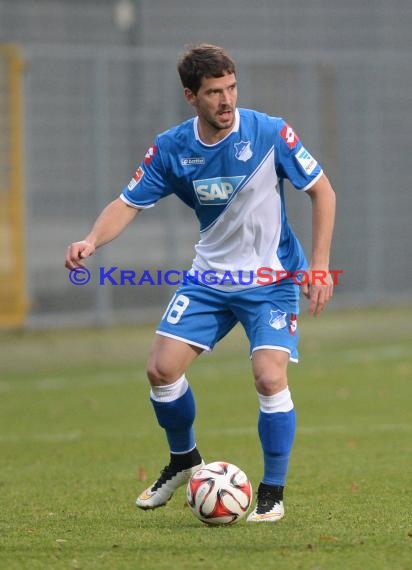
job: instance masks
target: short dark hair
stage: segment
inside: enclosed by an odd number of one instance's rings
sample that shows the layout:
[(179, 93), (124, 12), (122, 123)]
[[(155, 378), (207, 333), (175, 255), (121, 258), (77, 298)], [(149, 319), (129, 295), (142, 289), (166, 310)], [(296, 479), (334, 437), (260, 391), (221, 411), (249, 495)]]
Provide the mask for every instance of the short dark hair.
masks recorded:
[(203, 77), (222, 77), (227, 74), (235, 74), (235, 64), (233, 60), (223, 48), (215, 45), (204, 43), (196, 45), (190, 45), (186, 46), (186, 50), (180, 57), (177, 68), (184, 88), (188, 88), (196, 95), (198, 91)]

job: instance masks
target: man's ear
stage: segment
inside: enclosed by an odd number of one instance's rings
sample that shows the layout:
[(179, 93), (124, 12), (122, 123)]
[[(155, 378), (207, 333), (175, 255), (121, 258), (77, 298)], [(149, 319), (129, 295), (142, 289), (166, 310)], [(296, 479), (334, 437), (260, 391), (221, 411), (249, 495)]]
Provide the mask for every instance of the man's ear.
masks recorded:
[(194, 105), (196, 101), (196, 95), (188, 88), (184, 88), (184, 96), (186, 100), (190, 105), (194, 106)]

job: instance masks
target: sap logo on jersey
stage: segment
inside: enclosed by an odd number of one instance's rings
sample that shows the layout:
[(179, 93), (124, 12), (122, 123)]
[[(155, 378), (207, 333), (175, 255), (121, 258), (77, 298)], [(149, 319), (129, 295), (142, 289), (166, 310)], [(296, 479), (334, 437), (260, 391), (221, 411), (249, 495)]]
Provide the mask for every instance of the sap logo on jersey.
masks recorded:
[(229, 200), (231, 196), (237, 189), (245, 178), (245, 176), (235, 176), (231, 177), (223, 177), (193, 181), (194, 190), (201, 205), (219, 205), (226, 204)]

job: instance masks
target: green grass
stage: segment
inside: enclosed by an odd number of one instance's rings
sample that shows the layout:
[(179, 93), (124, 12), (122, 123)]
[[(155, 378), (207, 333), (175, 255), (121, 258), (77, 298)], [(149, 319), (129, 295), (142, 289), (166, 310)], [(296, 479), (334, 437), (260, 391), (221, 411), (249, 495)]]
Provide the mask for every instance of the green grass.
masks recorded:
[[(285, 500), (286, 516), (279, 524), (250, 525), (243, 521), (231, 527), (211, 528), (198, 523), (185, 505), (184, 490), (180, 489), (167, 507), (151, 512), (140, 512), (134, 505), (135, 496), (148, 483), (139, 480), (145, 472), (150, 483), (167, 461), (167, 447), (152, 415), (145, 375), (145, 362), (152, 338), (152, 328), (123, 328), (96, 330), (2, 333), (0, 339), (0, 569), (10, 569), (204, 569), (211, 570), (261, 568), (328, 570), (412, 570), (412, 411), (411, 400), (412, 356), (412, 308), (327, 312), (318, 319), (301, 318), (300, 366), (290, 366), (290, 383), (298, 414), (298, 431), (291, 463)], [(198, 402), (197, 430), (199, 447), (206, 460), (228, 460), (244, 468), (256, 489), (262, 470), (256, 427), (258, 406), (242, 331), (237, 329), (209, 355), (200, 357), (188, 374)]]

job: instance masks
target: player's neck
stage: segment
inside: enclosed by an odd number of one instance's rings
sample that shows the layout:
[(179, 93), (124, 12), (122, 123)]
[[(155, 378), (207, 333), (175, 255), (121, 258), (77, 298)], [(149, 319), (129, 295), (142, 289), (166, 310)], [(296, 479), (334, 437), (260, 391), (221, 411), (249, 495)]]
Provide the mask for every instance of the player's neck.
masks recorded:
[(227, 128), (218, 128), (206, 121), (202, 120), (202, 118), (198, 116), (197, 128), (199, 137), (202, 142), (207, 145), (211, 145), (215, 144), (219, 142), (228, 136), (232, 131), (234, 127), (234, 123)]

